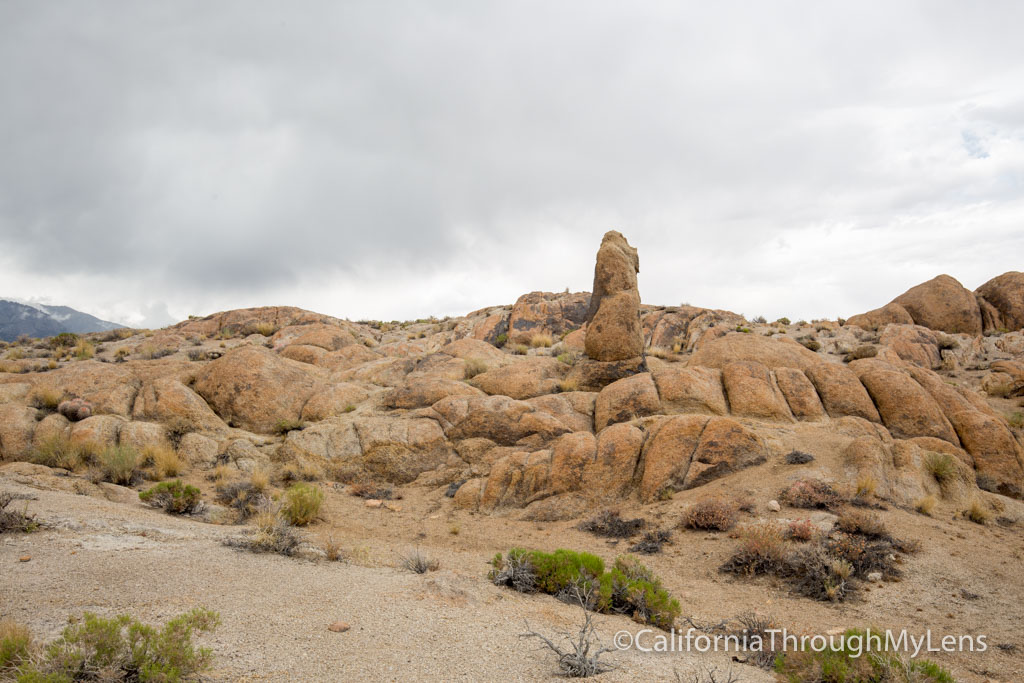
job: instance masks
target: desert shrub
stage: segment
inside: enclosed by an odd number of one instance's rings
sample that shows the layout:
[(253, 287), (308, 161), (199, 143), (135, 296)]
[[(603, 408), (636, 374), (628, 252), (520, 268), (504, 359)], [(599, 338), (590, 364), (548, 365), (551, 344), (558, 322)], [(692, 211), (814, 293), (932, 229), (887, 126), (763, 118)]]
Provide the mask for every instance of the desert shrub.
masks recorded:
[(795, 482), (781, 492), (779, 497), (781, 501), (793, 507), (808, 509), (833, 509), (843, 502), (842, 497), (828, 483), (815, 479), (804, 479)]
[(785, 463), (792, 465), (806, 464), (815, 460), (814, 456), (805, 452), (797, 450), (793, 450), (785, 456)]
[(86, 613), (66, 627), (59, 638), (43, 647), (39, 654), (22, 662), (14, 672), (14, 678), (21, 681), (57, 683), (84, 680), (157, 682), (166, 683), (185, 680), (194, 680), (211, 664), (212, 654), (207, 648), (195, 648), (191, 639), (197, 631), (211, 631), (221, 622), (215, 612), (198, 608), (173, 619), (160, 629), (142, 623), (126, 614), (109, 619)]
[(79, 341), (74, 350), (74, 356), (79, 360), (85, 360), (93, 358), (95, 355), (95, 348), (93, 344), (83, 339)]
[(830, 642), (825, 649), (818, 651), (813, 649), (780, 653), (776, 658), (774, 668), (780, 679), (792, 683), (953, 683), (954, 679), (950, 673), (933, 662), (921, 658), (906, 659), (896, 652), (887, 650), (884, 634), (877, 631), (870, 633), (871, 643), (868, 648), (868, 632), (857, 629), (848, 629), (837, 644)]
[(471, 379), (476, 376), (488, 371), (488, 366), (485, 360), (478, 358), (468, 358), (464, 360), (464, 375), (465, 379)]
[(954, 481), (958, 474), (958, 469), (953, 456), (946, 453), (928, 452), (925, 456), (923, 464), (926, 472), (930, 475), (943, 487)]
[(79, 398), (75, 398), (70, 400), (66, 400), (59, 403), (57, 411), (70, 421), (74, 422), (89, 418), (93, 413), (93, 409), (91, 403)]
[(513, 344), (509, 349), (513, 355), (526, 355), (528, 351), (528, 347), (523, 344)]
[(568, 678), (585, 678), (612, 670), (613, 667), (600, 661), (600, 657), (611, 648), (596, 646), (595, 628), (592, 622), (592, 615), (586, 609), (592, 599), (591, 595), (577, 592), (576, 600), (584, 609), (584, 621), (578, 633), (574, 636), (567, 633), (563, 634), (563, 638), (568, 644), (568, 649), (563, 649), (554, 641), (538, 632), (532, 630), (519, 636), (525, 638), (537, 638), (556, 655), (560, 674)]
[(254, 334), (258, 334), (265, 337), (271, 337), (280, 329), (279, 326), (269, 322), (259, 322), (253, 324), (247, 325), (244, 331), (245, 335)]
[(870, 539), (888, 539), (892, 538), (881, 519), (875, 514), (861, 510), (852, 509), (841, 512), (835, 526), (844, 533), (860, 535)]
[(162, 479), (177, 476), (185, 469), (185, 464), (180, 455), (174, 449), (164, 446), (148, 446), (143, 449), (142, 460), (145, 465), (151, 468), (151, 475), (157, 479)]
[(49, 338), (47, 344), (52, 349), (70, 348), (77, 345), (79, 341), (79, 335), (74, 333), (64, 332)]
[(313, 521), (318, 515), (325, 497), (323, 492), (320, 488), (308, 484), (296, 483), (285, 492), (285, 501), (281, 511), (282, 515), (292, 524), (296, 526), (304, 526)]
[(200, 349), (191, 349), (186, 352), (187, 357), (189, 361), (196, 362), (203, 361), (208, 359), (207, 353)]
[(1012, 428), (1019, 429), (1024, 428), (1024, 412), (1020, 411), (1016, 411), (1013, 413), (1008, 415), (1006, 419), (1008, 423)]
[(296, 482), (308, 482), (317, 481), (323, 478), (323, 472), (318, 466), (304, 460), (297, 460), (286, 464), (277, 470), (277, 476), (283, 483)]
[(824, 546), (827, 552), (836, 559), (845, 560), (853, 567), (853, 575), (864, 580), (871, 572), (880, 572), (884, 578), (891, 580), (897, 579), (903, 574), (896, 565), (895, 555), (900, 550), (889, 540), (871, 540), (863, 536), (839, 533), (826, 540)]
[(126, 347), (121, 347), (116, 350), (114, 354), (114, 358), (115, 362), (125, 362), (130, 354), (132, 352)]
[(0, 492), (0, 534), (12, 532), (27, 533), (37, 530), (40, 526), (35, 517), (27, 512), (27, 502), (20, 511), (15, 509), (7, 510), (15, 498), (13, 494), (6, 492)]
[(734, 526), (738, 517), (738, 506), (733, 502), (718, 498), (706, 498), (695, 503), (686, 510), (680, 523), (685, 528), (701, 530), (726, 531)]
[(508, 335), (505, 333), (501, 333), (496, 336), (495, 342), (495, 346), (500, 348), (506, 345), (508, 340)]
[(55, 388), (43, 385), (36, 385), (29, 394), (28, 399), (29, 405), (37, 409), (50, 413), (56, 412), (63, 399), (63, 392)]
[(304, 429), (305, 425), (302, 421), (285, 419), (277, 422), (274, 428), (275, 432), (280, 435), (284, 435), (292, 431), (298, 431)]
[(201, 493), (199, 489), (190, 485), (186, 485), (180, 480), (161, 482), (150, 488), (139, 493), (140, 500), (153, 507), (160, 508), (171, 514), (192, 514), (201, 508)]
[(992, 513), (979, 499), (973, 499), (967, 509), (963, 513), (965, 518), (975, 523), (982, 525), (988, 524), (992, 518)]
[(543, 348), (551, 347), (553, 340), (550, 334), (543, 333), (533, 334), (530, 340), (530, 346), (537, 348), (545, 347)]
[(814, 537), (818, 530), (817, 526), (809, 519), (805, 519), (799, 520), (794, 520), (789, 523), (786, 534), (789, 539), (800, 542), (805, 542), (810, 541)]
[(622, 519), (618, 510), (603, 510), (594, 517), (579, 524), (577, 528), (597, 535), (615, 538), (627, 538), (633, 536), (644, 528), (646, 524), (646, 519), (638, 518), (628, 520)]
[(937, 499), (932, 495), (927, 495), (915, 501), (914, 506), (916, 511), (927, 516), (931, 516), (937, 504)]
[(667, 530), (658, 530), (645, 533), (641, 539), (629, 548), (629, 552), (633, 553), (648, 554), (655, 554), (661, 552), (663, 545), (671, 540), (671, 532)]
[(788, 561), (789, 551), (786, 545), (783, 530), (779, 525), (767, 522), (746, 526), (741, 532), (739, 545), (730, 558), (719, 568), (723, 572), (748, 575), (775, 573), (783, 570)]
[(186, 418), (180, 417), (174, 417), (167, 421), (164, 426), (164, 430), (166, 438), (175, 449), (179, 448), (182, 440), (187, 434), (197, 431), (195, 426), (191, 421)]
[(264, 493), (268, 485), (266, 473), (254, 473), (250, 482), (236, 482), (226, 483), (218, 486), (216, 497), (217, 501), (236, 511), (238, 516), (238, 521), (244, 521), (267, 508), (269, 500)]
[(577, 380), (572, 378), (562, 378), (557, 385), (558, 392), (563, 393), (577, 391), (579, 387)]
[(862, 475), (857, 479), (855, 491), (855, 497), (859, 499), (865, 499), (874, 496), (877, 486), (877, 480), (870, 475)]
[(400, 564), (401, 568), (414, 573), (420, 574), (424, 574), (431, 571), (436, 571), (439, 567), (439, 562), (435, 559), (423, 553), (417, 548), (407, 553), (401, 560)]
[(5, 672), (18, 668), (22, 665), (28, 663), (31, 654), (32, 638), (31, 633), (28, 628), (10, 619), (0, 620), (0, 679), (7, 679)]
[(990, 396), (998, 398), (1006, 398), (1013, 392), (1013, 385), (1010, 383), (992, 383), (985, 389), (985, 393)]
[(847, 363), (856, 360), (876, 357), (878, 352), (878, 347), (871, 344), (865, 344), (854, 348), (851, 352), (847, 353), (844, 359)]
[(735, 331), (741, 333), (749, 334), (753, 331), (748, 327), (746, 327), (742, 325), (737, 325), (735, 329)]
[(767, 319), (762, 315), (763, 316), (758, 316), (754, 318), (753, 318), (751, 322), (758, 324), (763, 324), (767, 323)]
[(93, 447), (82, 444), (76, 444), (70, 441), (67, 437), (60, 434), (54, 434), (44, 440), (34, 448), (29, 458), (32, 462), (49, 467), (66, 469), (72, 471), (76, 470), (84, 464), (86, 448), (91, 451)]
[(509, 586), (522, 592), (538, 591), (558, 596), (563, 599), (586, 596), (585, 606), (598, 612), (628, 614), (641, 623), (647, 623), (666, 629), (671, 627), (680, 612), (679, 602), (668, 595), (658, 578), (635, 558), (628, 556), (618, 558), (613, 568), (605, 573), (603, 561), (595, 555), (561, 549), (551, 553), (513, 548), (505, 558), (499, 553), (494, 557), (489, 577), (495, 584)]
[(576, 363), (576, 359), (575, 355), (568, 351), (561, 352), (556, 357), (558, 361), (564, 364), (572, 366)]
[(804, 335), (797, 338), (797, 341), (802, 345), (809, 350), (816, 352), (821, 349), (821, 343), (811, 335)]
[(959, 347), (959, 343), (957, 339), (947, 334), (939, 333), (936, 335), (938, 348), (941, 350), (951, 350)]
[(136, 478), (141, 460), (139, 454), (133, 447), (125, 445), (113, 445), (103, 449), (99, 456), (98, 462), (102, 478), (106, 481), (116, 484), (127, 486), (131, 485)]
[(791, 324), (791, 320), (787, 317), (782, 317), (778, 319), (775, 321), (779, 324), (787, 326)]
[(849, 597), (853, 587), (848, 581), (853, 572), (852, 566), (847, 560), (833, 558), (818, 545), (798, 550), (789, 558), (784, 571), (785, 576), (795, 592), (806, 597), (822, 601), (839, 602)]
[(255, 528), (247, 535), (225, 539), (223, 545), (247, 550), (257, 553), (271, 553), (289, 556), (293, 555), (299, 546), (300, 540), (296, 531), (283, 517), (272, 511), (265, 511), (257, 514), (254, 518)]

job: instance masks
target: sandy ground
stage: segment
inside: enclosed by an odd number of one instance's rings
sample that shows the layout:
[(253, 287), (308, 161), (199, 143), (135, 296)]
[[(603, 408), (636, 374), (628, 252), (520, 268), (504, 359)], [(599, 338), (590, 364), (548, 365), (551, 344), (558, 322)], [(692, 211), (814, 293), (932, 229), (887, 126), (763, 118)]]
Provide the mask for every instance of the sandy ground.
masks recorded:
[[(538, 523), (454, 510), (441, 491), (407, 487), (392, 509), (368, 509), (339, 485), (328, 484), (324, 518), (304, 532), (313, 543), (331, 538), (342, 545), (349, 561), (331, 562), (258, 555), (223, 547), (222, 539), (239, 534), (242, 528), (173, 517), (138, 504), (134, 491), (103, 485), (106, 498), (70, 492), (95, 486), (66, 477), (27, 475), (24, 464), (0, 466), (0, 489), (31, 495), (29, 509), (51, 525), (44, 532), (0, 536), (0, 614), (25, 623), (42, 637), (55, 637), (68, 617), (88, 610), (107, 615), (126, 612), (155, 623), (199, 605), (219, 611), (224, 625), (201, 639), (217, 656), (208, 680), (546, 680), (556, 673), (554, 658), (532, 641), (519, 639), (525, 622), (548, 635), (580, 624), (581, 611), (545, 595), (521, 595), (486, 581), (487, 559), (513, 545), (550, 549), (565, 547), (598, 552), (609, 564), (625, 547), (574, 529), (575, 522)], [(705, 623), (755, 610), (790, 630), (821, 634), (855, 625), (938, 633), (987, 635), (989, 652), (931, 655), (963, 681), (1024, 681), (1024, 644), (1019, 634), (1024, 621), (1023, 525), (979, 527), (941, 509), (934, 519), (895, 509), (882, 514), (899, 536), (919, 539), (924, 549), (907, 560), (903, 582), (874, 584), (850, 602), (834, 605), (796, 597), (771, 579), (737, 580), (716, 571), (735, 543), (726, 534), (677, 531), (665, 552), (645, 559), (683, 604), (683, 614)], [(607, 660), (621, 667), (599, 680), (687, 680), (701, 665), (729, 667), (728, 655), (657, 654), (632, 651), (614, 652)], [(685, 492), (668, 501), (632, 511), (665, 528), (673, 527), (694, 492)], [(441, 562), (439, 571), (417, 576), (396, 568), (403, 554), (416, 547)], [(729, 491), (758, 490), (773, 470), (757, 467), (729, 478)], [(614, 632), (642, 628), (625, 617), (598, 615), (594, 619), (603, 642), (609, 645)], [(773, 680), (769, 674), (746, 664), (731, 665), (741, 681)], [(330, 633), (326, 627), (337, 619), (352, 624), (346, 633)]]

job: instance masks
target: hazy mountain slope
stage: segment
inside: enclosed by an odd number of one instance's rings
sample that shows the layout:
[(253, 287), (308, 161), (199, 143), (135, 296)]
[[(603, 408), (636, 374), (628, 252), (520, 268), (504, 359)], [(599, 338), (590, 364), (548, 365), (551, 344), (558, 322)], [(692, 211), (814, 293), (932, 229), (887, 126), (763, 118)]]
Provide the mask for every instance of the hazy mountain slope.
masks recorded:
[(0, 299), (0, 340), (12, 341), (23, 334), (33, 337), (44, 337), (66, 332), (82, 333), (104, 331), (123, 327), (118, 324), (102, 320), (90, 315), (65, 306), (53, 306), (37, 304), (30, 305), (13, 301)]

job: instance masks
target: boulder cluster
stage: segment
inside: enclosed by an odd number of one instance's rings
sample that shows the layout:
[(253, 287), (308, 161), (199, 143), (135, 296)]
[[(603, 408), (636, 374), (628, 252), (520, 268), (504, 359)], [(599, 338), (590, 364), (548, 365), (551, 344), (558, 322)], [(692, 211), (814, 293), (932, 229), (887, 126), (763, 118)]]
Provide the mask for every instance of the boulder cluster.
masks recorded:
[[(244, 471), (284, 463), (306, 463), (341, 481), (365, 480), (451, 489), (457, 506), (488, 512), (524, 508), (529, 516), (549, 519), (577, 515), (591, 507), (632, 498), (646, 503), (756, 467), (781, 463), (789, 450), (817, 448), (815, 466), (840, 483), (870, 475), (880, 495), (901, 504), (938, 489), (926, 463), (936, 452), (953, 458), (963, 486), (1021, 498), (1024, 487), (1024, 457), (1019, 434), (988, 398), (1024, 395), (1024, 347), (1021, 273), (1001, 275), (971, 294), (946, 275), (911, 290), (884, 308), (839, 323), (753, 325), (734, 313), (688, 306), (656, 307), (641, 304), (637, 283), (638, 253), (619, 232), (608, 232), (598, 250), (592, 294), (530, 292), (511, 306), (486, 308), (461, 318), (393, 323), (347, 321), (293, 308), (257, 308), (218, 313), (161, 330), (105, 341), (94, 360), (64, 360), (50, 372), (0, 373), (0, 457), (20, 460), (56, 436), (83, 443), (172, 446), (195, 467), (230, 466)], [(56, 395), (68, 409), (46, 410), (34, 396)], [(982, 331), (1007, 327), (1013, 332), (982, 337)]]

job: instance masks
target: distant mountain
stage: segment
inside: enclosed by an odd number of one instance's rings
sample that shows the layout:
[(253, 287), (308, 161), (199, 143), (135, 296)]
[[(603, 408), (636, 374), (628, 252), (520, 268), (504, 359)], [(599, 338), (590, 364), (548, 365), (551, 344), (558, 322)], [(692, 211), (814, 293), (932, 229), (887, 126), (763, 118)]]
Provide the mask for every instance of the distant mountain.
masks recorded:
[(124, 326), (106, 321), (65, 306), (54, 306), (38, 304), (28, 304), (10, 300), (0, 299), (0, 340), (11, 341), (24, 334), (33, 337), (48, 337), (64, 332), (83, 333), (105, 331), (119, 328)]

